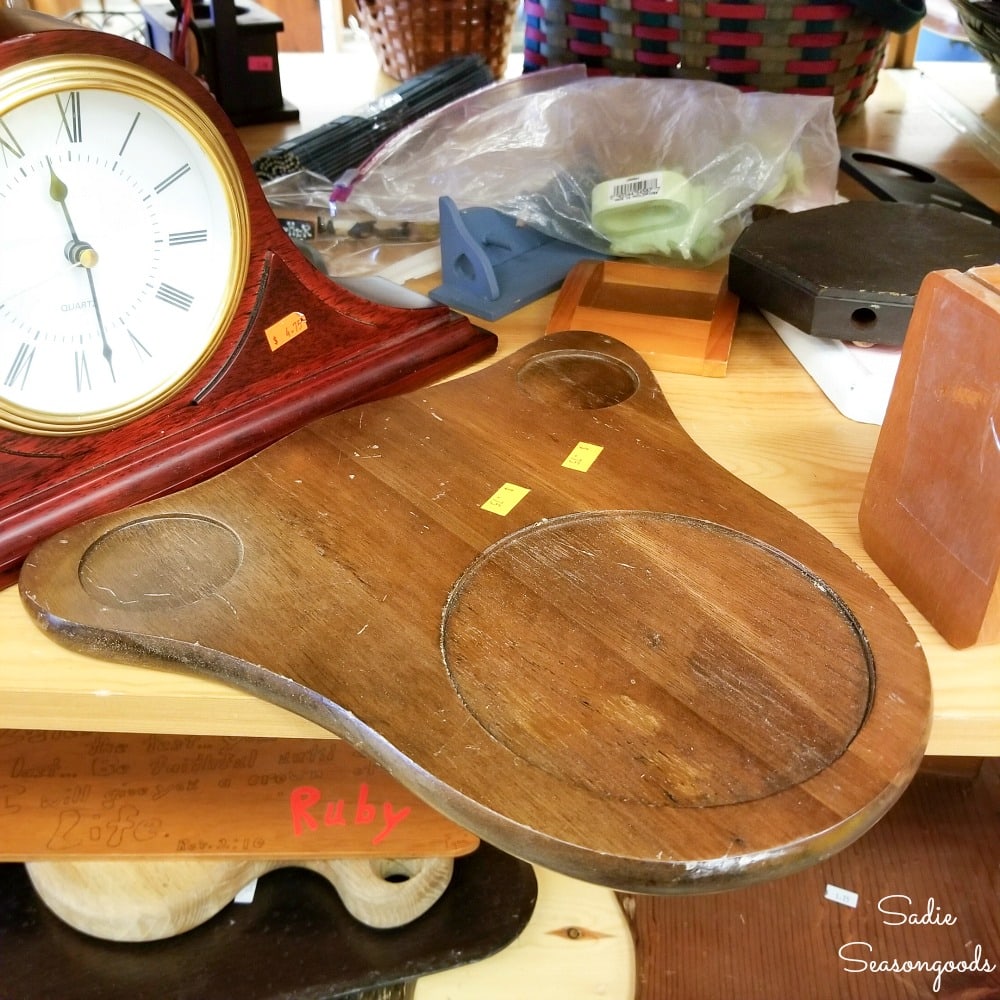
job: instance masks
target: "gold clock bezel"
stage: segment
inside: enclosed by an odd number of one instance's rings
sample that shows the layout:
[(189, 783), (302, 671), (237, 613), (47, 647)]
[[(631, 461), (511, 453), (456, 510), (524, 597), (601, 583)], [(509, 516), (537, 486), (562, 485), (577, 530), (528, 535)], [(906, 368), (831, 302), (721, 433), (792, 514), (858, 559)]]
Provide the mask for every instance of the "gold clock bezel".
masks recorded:
[(82, 53), (67, 53), (37, 58), (0, 69), (0, 117), (28, 102), (70, 90), (96, 90), (116, 92), (142, 100), (178, 124), (193, 137), (210, 162), (220, 182), (233, 226), (227, 282), (217, 311), (206, 328), (203, 349), (185, 370), (149, 391), (113, 407), (80, 414), (57, 415), (15, 405), (0, 397), (0, 427), (28, 434), (70, 437), (111, 429), (149, 413), (174, 395), (197, 374), (219, 345), (235, 315), (249, 269), (250, 231), (249, 205), (243, 178), (228, 144), (204, 109), (162, 76), (147, 67), (115, 57)]

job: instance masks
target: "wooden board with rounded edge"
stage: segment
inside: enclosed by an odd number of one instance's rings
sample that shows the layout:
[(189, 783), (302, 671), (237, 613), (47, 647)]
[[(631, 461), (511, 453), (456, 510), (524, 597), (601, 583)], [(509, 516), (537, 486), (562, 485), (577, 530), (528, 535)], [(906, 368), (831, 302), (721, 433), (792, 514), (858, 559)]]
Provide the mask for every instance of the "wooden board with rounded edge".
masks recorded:
[(850, 843), (880, 818), (910, 780), (923, 754), (930, 723), (930, 684), (925, 658), (901, 612), (867, 575), (817, 532), (716, 465), (685, 435), (640, 356), (619, 342), (593, 333), (548, 336), (475, 375), (321, 419), (205, 485), (62, 533), (33, 551), (22, 572), (21, 593), (30, 613), (56, 639), (90, 653), (212, 675), (307, 717), (350, 741), (441, 812), (492, 844), (563, 873), (622, 889), (668, 893), (719, 890), (799, 870)]
[(860, 535), (868, 552), (949, 643), (958, 648), (1000, 642), (1000, 357), (996, 352), (1000, 319), (1000, 263), (965, 271), (945, 270), (929, 273), (921, 284), (859, 512)]

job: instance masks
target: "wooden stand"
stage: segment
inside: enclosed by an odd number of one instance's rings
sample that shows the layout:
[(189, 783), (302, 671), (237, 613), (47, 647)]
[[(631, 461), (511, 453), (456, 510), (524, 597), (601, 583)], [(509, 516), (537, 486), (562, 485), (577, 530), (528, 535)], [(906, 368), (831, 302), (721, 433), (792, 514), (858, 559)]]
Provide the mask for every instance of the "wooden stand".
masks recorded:
[(558, 295), (546, 333), (583, 329), (615, 337), (639, 352), (653, 370), (712, 376), (725, 376), (739, 305), (738, 299), (728, 290), (725, 265), (701, 269), (662, 266), (625, 262), (584, 261), (574, 266)]

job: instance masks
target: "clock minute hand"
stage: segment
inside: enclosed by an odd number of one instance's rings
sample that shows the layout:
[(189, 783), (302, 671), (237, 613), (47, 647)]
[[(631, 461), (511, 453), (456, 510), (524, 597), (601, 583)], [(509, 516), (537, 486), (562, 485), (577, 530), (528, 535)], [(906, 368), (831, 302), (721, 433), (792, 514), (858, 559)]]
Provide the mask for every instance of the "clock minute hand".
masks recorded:
[(49, 195), (61, 206), (72, 239), (65, 249), (66, 258), (74, 265), (82, 265), (86, 272), (91, 294), (91, 298), (102, 342), (102, 353), (108, 365), (114, 382), (114, 370), (112, 360), (112, 350), (107, 338), (98, 299), (92, 270), (98, 262), (98, 254), (90, 244), (80, 240), (72, 220), (67, 203), (68, 187), (55, 172), (50, 158), (46, 157), (50, 173), (50, 182)]

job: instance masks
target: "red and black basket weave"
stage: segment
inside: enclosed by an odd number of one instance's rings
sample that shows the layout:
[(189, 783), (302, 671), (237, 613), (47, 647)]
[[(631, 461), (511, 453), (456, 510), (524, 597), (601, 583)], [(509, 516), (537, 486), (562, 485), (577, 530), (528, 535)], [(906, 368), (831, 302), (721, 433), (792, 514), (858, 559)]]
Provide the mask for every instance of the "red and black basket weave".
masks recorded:
[(840, 121), (858, 109), (874, 88), (884, 55), (888, 32), (850, 3), (821, 0), (693, 2), (689, 0), (611, 0), (589, 3), (566, 0), (525, 0), (525, 71), (573, 63), (585, 63), (590, 74), (673, 77), (709, 80), (733, 85), (742, 89), (833, 96), (835, 117)]

